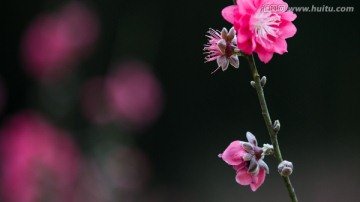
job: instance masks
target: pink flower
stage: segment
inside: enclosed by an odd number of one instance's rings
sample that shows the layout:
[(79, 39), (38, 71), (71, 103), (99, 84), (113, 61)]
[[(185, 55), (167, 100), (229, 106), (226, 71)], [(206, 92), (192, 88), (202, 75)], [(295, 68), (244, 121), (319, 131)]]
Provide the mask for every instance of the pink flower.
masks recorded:
[(231, 28), (229, 32), (228, 32), (226, 28), (222, 28), (221, 34), (220, 31), (211, 29), (207, 32), (210, 34), (206, 36), (209, 38), (209, 39), (208, 43), (204, 45), (204, 51), (206, 51), (205, 54), (209, 54), (205, 57), (206, 62), (208, 62), (216, 60), (218, 65), (218, 68), (211, 73), (213, 73), (219, 69), (221, 67), (224, 72), (228, 67), (230, 62), (233, 67), (238, 68), (239, 66), (239, 61), (235, 51), (236, 47), (236, 41), (235, 32), (234, 28)]
[(264, 157), (262, 148), (257, 146), (257, 141), (255, 137), (252, 133), (248, 132), (246, 135), (249, 142), (237, 141), (233, 141), (226, 149), (223, 153), (219, 155), (226, 163), (232, 166), (236, 171), (236, 182), (242, 185), (250, 185), (252, 191), (256, 191), (263, 183), (265, 179), (265, 175), (270, 171), (267, 165), (263, 160)]
[(228, 6), (222, 10), (222, 16), (229, 22), (234, 25), (234, 27), (237, 33), (237, 45), (241, 51), (247, 54), (251, 54), (252, 52), (256, 52), (263, 63), (268, 63), (273, 56), (274, 52), (280, 54), (287, 52), (287, 44), (285, 39), (292, 37), (297, 31), (292, 21), (295, 20), (296, 16), (292, 11), (287, 11), (288, 6), (283, 0), (237, 0), (237, 5)]
[(0, 169), (0, 193), (6, 202), (21, 202), (52, 201), (71, 201), (77, 178), (80, 165), (80, 160), (78, 151), (72, 139), (61, 131), (55, 128), (42, 117), (32, 112), (27, 112), (16, 115), (9, 120), (0, 132), (0, 158), (1, 156)]
[(133, 61), (124, 63), (116, 67), (115, 71), (107, 78), (105, 86), (105, 91), (109, 102), (109, 106), (116, 115), (131, 125), (139, 127), (146, 126), (154, 122), (161, 112), (163, 100), (162, 89), (159, 82), (146, 64), (138, 61)]

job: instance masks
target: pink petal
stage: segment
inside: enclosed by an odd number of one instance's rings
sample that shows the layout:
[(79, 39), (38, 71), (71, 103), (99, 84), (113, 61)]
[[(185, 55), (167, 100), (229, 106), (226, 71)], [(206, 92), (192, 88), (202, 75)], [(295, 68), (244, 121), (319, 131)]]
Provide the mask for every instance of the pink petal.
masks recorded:
[(259, 46), (258, 46), (256, 50), (254, 51), (257, 52), (259, 58), (262, 62), (267, 63), (270, 61), (273, 56), (273, 52), (271, 52), (267, 51)]
[(293, 23), (289, 22), (284, 22), (279, 25), (279, 27), (280, 33), (279, 33), (281, 37), (286, 38), (284, 39), (294, 36), (297, 31), (297, 29)]
[(249, 30), (240, 29), (237, 35), (237, 43), (244, 43), (250, 41), (251, 41), (251, 36), (252, 36), (250, 32), (249, 31)]
[(254, 0), (254, 6), (258, 8), (259, 7), (260, 7), (263, 1), (264, 0)]
[(236, 178), (236, 182), (241, 185), (248, 185), (252, 183), (253, 179), (252, 180), (252, 175), (247, 172), (246, 170), (239, 170), (237, 173)]
[(266, 3), (274, 5), (280, 5), (285, 6), (286, 9), (284, 10), (287, 10), (288, 6), (289, 5), (282, 0), (272, 0), (267, 2)]
[[(254, 51), (253, 46), (254, 48), (251, 37), (251, 34), (248, 33), (250, 32), (244, 32), (244, 34), (243, 35), (239, 33), (238, 32), (237, 39), (237, 45), (240, 50), (247, 54), (251, 54)], [(249, 38), (246, 38), (247, 37)]]
[(252, 45), (251, 49), (252, 47), (252, 51), (254, 51), (256, 49), (257, 45), (255, 37), (252, 37), (251, 41)]
[(232, 166), (234, 170), (236, 170), (237, 173), (239, 170), (247, 170), (247, 164), (249, 164), (245, 161), (243, 161), (243, 162), (237, 165), (234, 165)]
[(233, 141), (226, 149), (223, 153), (222, 155), (222, 159), (227, 163), (230, 165), (238, 165), (242, 163), (243, 162), (243, 158), (242, 158), (245, 153), (248, 153), (242, 148), (241, 144), (243, 143), (240, 141)]
[(233, 5), (231, 6), (225, 7), (222, 11), (222, 15), (224, 19), (228, 21), (229, 23), (234, 24), (235, 19), (234, 18), (234, 12), (237, 7), (238, 6)]
[(281, 18), (282, 20), (291, 21), (295, 20), (297, 16), (297, 15), (292, 12), (292, 11), (289, 11), (282, 13)]
[(251, 54), (253, 52), (252, 47), (252, 43), (248, 41), (244, 43), (238, 43), (238, 48), (242, 51), (247, 54)]
[(287, 44), (284, 38), (277, 38), (275, 43), (274, 44), (274, 51), (279, 54), (283, 54), (283, 53), (287, 52)]
[(239, 11), (239, 13), (246, 14), (244, 13), (254, 14), (257, 9), (257, 7), (255, 7), (254, 2), (250, 0), (238, 0), (237, 3)]
[(266, 175), (265, 171), (263, 171), (265, 170), (261, 168), (258, 174), (259, 175), (253, 176), (253, 181), (250, 185), (252, 191), (256, 191), (263, 183), (265, 179)]

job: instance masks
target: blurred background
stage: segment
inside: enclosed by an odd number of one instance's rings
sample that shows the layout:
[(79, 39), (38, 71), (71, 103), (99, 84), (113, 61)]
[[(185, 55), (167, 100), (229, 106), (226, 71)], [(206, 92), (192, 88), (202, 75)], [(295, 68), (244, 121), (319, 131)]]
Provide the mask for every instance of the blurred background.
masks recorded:
[[(205, 35), (209, 28), (220, 29), (231, 26), (221, 16), (221, 10), (233, 1), (184, 1), (176, 2), (159, 0), (151, 1), (140, 0), (126, 1), (121, 0), (85, 1), (36, 0), (32, 1), (2, 1), (0, 80), (0, 202), (11, 202), (199, 202), (267, 201), (278, 202), (289, 201), (285, 187), (276, 170), (277, 166), (274, 158), (266, 158), (270, 172), (261, 188), (254, 193), (249, 188), (236, 184), (234, 170), (217, 157), (233, 140), (245, 140), (246, 131), (250, 131), (257, 136), (259, 144), (270, 143), (255, 91), (249, 84), (252, 77), (246, 59), (240, 58), (240, 68), (210, 74), (216, 67), (216, 63), (204, 63), (203, 44), (207, 43)], [(303, 1), (287, 0), (289, 6), (355, 6), (355, 13), (297, 13), (298, 17), (294, 22), (298, 30), (296, 36), (287, 40), (289, 52), (281, 56), (277, 55), (266, 65), (256, 59), (259, 73), (268, 77), (265, 93), (272, 118), (280, 120), (282, 126), (279, 137), (284, 159), (294, 162), (294, 172), (291, 178), (300, 201), (330, 202), (359, 200), (360, 175), (359, 140), (360, 102), (359, 87), (360, 60), (359, 53), (359, 3), (355, 1)]]

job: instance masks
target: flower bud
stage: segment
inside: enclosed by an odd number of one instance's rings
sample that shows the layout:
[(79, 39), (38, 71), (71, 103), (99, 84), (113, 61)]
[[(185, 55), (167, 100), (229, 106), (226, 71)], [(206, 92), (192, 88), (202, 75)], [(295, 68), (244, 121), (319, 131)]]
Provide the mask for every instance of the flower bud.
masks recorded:
[(288, 176), (292, 174), (293, 169), (293, 165), (292, 162), (290, 162), (285, 160), (281, 162), (278, 166), (278, 171), (280, 174), (280, 175), (284, 176)]
[(263, 151), (263, 155), (272, 155), (274, 154), (274, 150), (273, 145), (267, 144), (263, 144), (262, 151)]
[(266, 76), (263, 76), (260, 81), (262, 87), (264, 87), (267, 81), (267, 80)]
[(280, 129), (280, 124), (279, 120), (275, 120), (275, 121), (273, 125), (273, 129), (275, 133), (278, 133)]
[(253, 88), (255, 88), (255, 81), (251, 81), (250, 83)]

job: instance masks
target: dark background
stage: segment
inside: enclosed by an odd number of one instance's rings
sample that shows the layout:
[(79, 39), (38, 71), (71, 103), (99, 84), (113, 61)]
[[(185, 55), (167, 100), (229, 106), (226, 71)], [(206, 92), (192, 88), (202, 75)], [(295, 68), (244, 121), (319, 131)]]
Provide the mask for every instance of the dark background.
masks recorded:
[[(166, 187), (172, 197), (182, 196), (180, 201), (271, 201), (276, 202), (289, 201), (282, 179), (277, 175), (275, 158), (266, 158), (271, 171), (261, 188), (253, 194), (249, 187), (238, 186), (234, 179), (236, 173), (217, 156), (235, 139), (245, 140), (245, 131), (251, 131), (261, 144), (270, 142), (262, 117), (255, 90), (250, 85), (251, 75), (246, 59), (240, 58), (240, 69), (230, 68), (226, 71), (210, 74), (216, 67), (216, 63), (204, 63), (203, 46), (206, 42), (205, 32), (210, 28), (219, 29), (231, 26), (221, 16), (221, 10), (233, 2), (229, 1), (181, 1), (108, 0), (104, 1), (86, 1), (99, 15), (101, 26), (100, 36), (94, 52), (83, 63), (78, 78), (85, 78), (91, 75), (103, 74), (112, 61), (128, 58), (137, 58), (149, 63), (162, 84), (165, 95), (165, 105), (161, 116), (153, 125), (135, 136), (135, 144), (148, 154), (153, 166), (154, 173), (149, 188)], [(268, 64), (264, 64), (256, 58), (259, 73), (268, 77), (265, 93), (272, 118), (281, 120), (279, 139), (284, 159), (294, 162), (294, 172), (291, 178), (300, 201), (330, 202), (359, 200), (360, 175), (359, 140), (360, 103), (359, 86), (360, 61), (359, 52), (359, 5), (357, 1), (301, 1), (288, 0), (289, 6), (355, 6), (355, 13), (297, 13), (297, 18), (294, 22), (298, 30), (295, 36), (287, 40), (288, 52), (281, 56), (276, 54)], [(22, 109), (37, 107), (32, 98), (32, 91), (36, 84), (23, 70), (19, 54), (20, 40), (27, 25), (38, 13), (55, 8), (65, 2), (53, 1), (2, 1), (0, 74), (7, 88), (7, 104), (1, 120)], [(82, 126), (74, 117), (75, 122), (57, 121), (61, 126), (70, 129)], [(86, 136), (76, 134), (77, 140), (86, 154)]]

